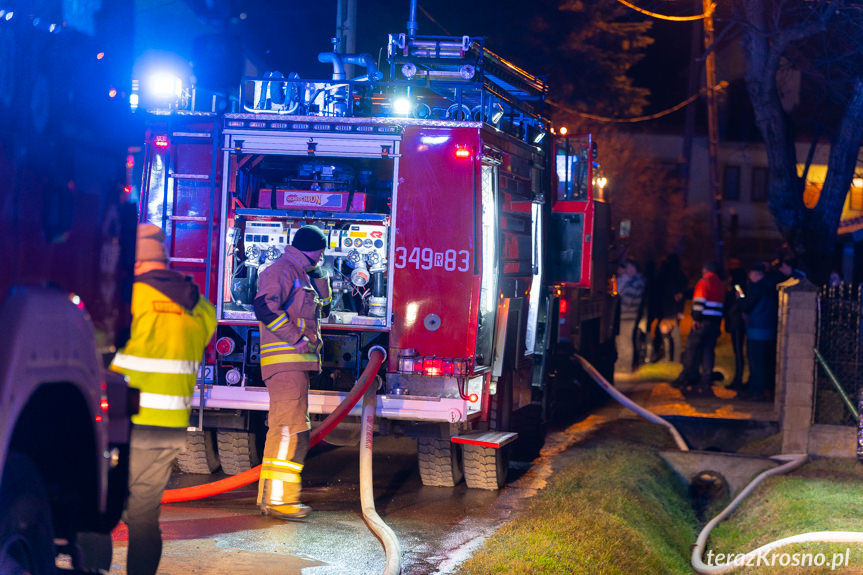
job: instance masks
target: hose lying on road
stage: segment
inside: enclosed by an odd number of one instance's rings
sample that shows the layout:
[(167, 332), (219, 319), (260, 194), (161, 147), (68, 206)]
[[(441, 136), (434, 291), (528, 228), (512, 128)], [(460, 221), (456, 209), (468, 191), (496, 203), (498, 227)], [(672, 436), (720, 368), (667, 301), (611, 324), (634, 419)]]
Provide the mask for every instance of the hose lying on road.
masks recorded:
[[(315, 445), (323, 439), (338, 423), (342, 421), (364, 395), (384, 361), (386, 356), (385, 350), (378, 346), (373, 346), (369, 352), (369, 363), (350, 391), (335, 410), (326, 417), (322, 424), (313, 430), (310, 435), (310, 447)], [(201, 499), (223, 493), (258, 481), (260, 475), (261, 465), (233, 476), (220, 480), (196, 486), (167, 490), (163, 493), (162, 503), (174, 503)]]
[(682, 451), (689, 451), (689, 448), (684, 439), (678, 431), (670, 422), (640, 406), (615, 388), (599, 373), (597, 369), (584, 358), (578, 354), (574, 354), (585, 370), (599, 386), (617, 401), (637, 414), (654, 423), (662, 425), (668, 429), (672, 436), (678, 448)]
[[(729, 572), (744, 566), (751, 565), (750, 560), (762, 557), (769, 552), (792, 544), (812, 542), (863, 544), (863, 532), (835, 531), (809, 532), (783, 538), (766, 544), (745, 554), (734, 555), (734, 559), (721, 564), (711, 565), (704, 563), (702, 559), (710, 533), (715, 526), (733, 512), (739, 504), (744, 499), (767, 477), (788, 472), (799, 467), (809, 460), (808, 453), (800, 455), (778, 455), (771, 458), (777, 460), (789, 460), (785, 464), (765, 471), (758, 475), (742, 490), (723, 511), (707, 523), (698, 536), (691, 555), (691, 565), (696, 572), (702, 575), (716, 575)], [(620, 403), (650, 421), (667, 427), (673, 436), (680, 451), (690, 451), (683, 438), (672, 424), (635, 403), (615, 388), (584, 358), (576, 354), (574, 355), (595, 382)]]
[(386, 557), (384, 575), (398, 575), (401, 571), (401, 555), (400, 542), (391, 528), (380, 518), (375, 508), (372, 480), (372, 455), (374, 420), (376, 401), (376, 386), (369, 386), (363, 397), (361, 424), (361, 435), (359, 461), (360, 479), (360, 494), (363, 517), (371, 531), (377, 536), (384, 546)]

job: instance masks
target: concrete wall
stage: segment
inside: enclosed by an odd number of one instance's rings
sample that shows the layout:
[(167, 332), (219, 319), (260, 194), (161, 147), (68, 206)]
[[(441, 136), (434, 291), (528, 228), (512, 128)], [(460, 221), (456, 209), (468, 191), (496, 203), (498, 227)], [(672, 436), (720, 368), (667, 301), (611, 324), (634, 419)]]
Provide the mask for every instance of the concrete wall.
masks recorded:
[(776, 399), (782, 437), (782, 453), (808, 453), (821, 456), (856, 457), (856, 428), (848, 426), (813, 425), (814, 397), (817, 383), (814, 351), (816, 344), (818, 294), (816, 286), (807, 280), (790, 279), (779, 286), (779, 313), (777, 349)]

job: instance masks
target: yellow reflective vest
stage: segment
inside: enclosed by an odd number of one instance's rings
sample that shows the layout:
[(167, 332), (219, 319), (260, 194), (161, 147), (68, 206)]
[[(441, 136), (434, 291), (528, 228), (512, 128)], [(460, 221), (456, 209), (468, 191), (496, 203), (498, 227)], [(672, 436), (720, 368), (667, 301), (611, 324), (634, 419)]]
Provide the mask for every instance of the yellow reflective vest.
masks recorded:
[(216, 324), (215, 309), (211, 303), (198, 295), (197, 286), (188, 278), (170, 270), (159, 270), (136, 277), (134, 284), (131, 309), (133, 318), (130, 337), (125, 347), (117, 353), (112, 362), (111, 369), (128, 376), (130, 386), (140, 390), (140, 411), (132, 417), (132, 422), (139, 425), (167, 427), (188, 427), (192, 399), (202, 355), (215, 330)]

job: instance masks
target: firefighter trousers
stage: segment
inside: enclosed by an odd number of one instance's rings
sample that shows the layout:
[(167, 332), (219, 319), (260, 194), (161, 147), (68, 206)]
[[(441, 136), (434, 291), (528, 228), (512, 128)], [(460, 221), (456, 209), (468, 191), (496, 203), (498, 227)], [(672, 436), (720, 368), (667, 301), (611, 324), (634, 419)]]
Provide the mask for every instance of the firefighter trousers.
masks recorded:
[(174, 459), (184, 447), (186, 430), (182, 428), (157, 428), (133, 426), (130, 444), (129, 477), (129, 494), (123, 518), (128, 528), (127, 575), (156, 575), (162, 550), (161, 532), (159, 522), (161, 498), (170, 477)]
[(269, 428), (265, 443), (258, 494), (258, 506), (263, 507), (273, 507), (300, 503), (301, 483), (301, 473), (309, 447), (310, 427), (308, 408), (309, 374), (304, 371), (281, 371), (272, 375), (265, 380), (270, 399), (268, 422)]

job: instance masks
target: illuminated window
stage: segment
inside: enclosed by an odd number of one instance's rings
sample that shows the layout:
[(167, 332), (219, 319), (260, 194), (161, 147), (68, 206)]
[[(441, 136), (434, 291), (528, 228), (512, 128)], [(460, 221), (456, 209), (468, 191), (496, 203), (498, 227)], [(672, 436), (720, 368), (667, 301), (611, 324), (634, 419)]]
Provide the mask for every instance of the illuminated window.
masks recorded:
[(768, 187), (769, 181), (767, 168), (763, 167), (752, 167), (751, 192), (750, 196), (752, 202), (766, 202), (768, 199)]
[(856, 211), (863, 211), (863, 179), (856, 175), (852, 181), (852, 183), (849, 194), (849, 209)]

